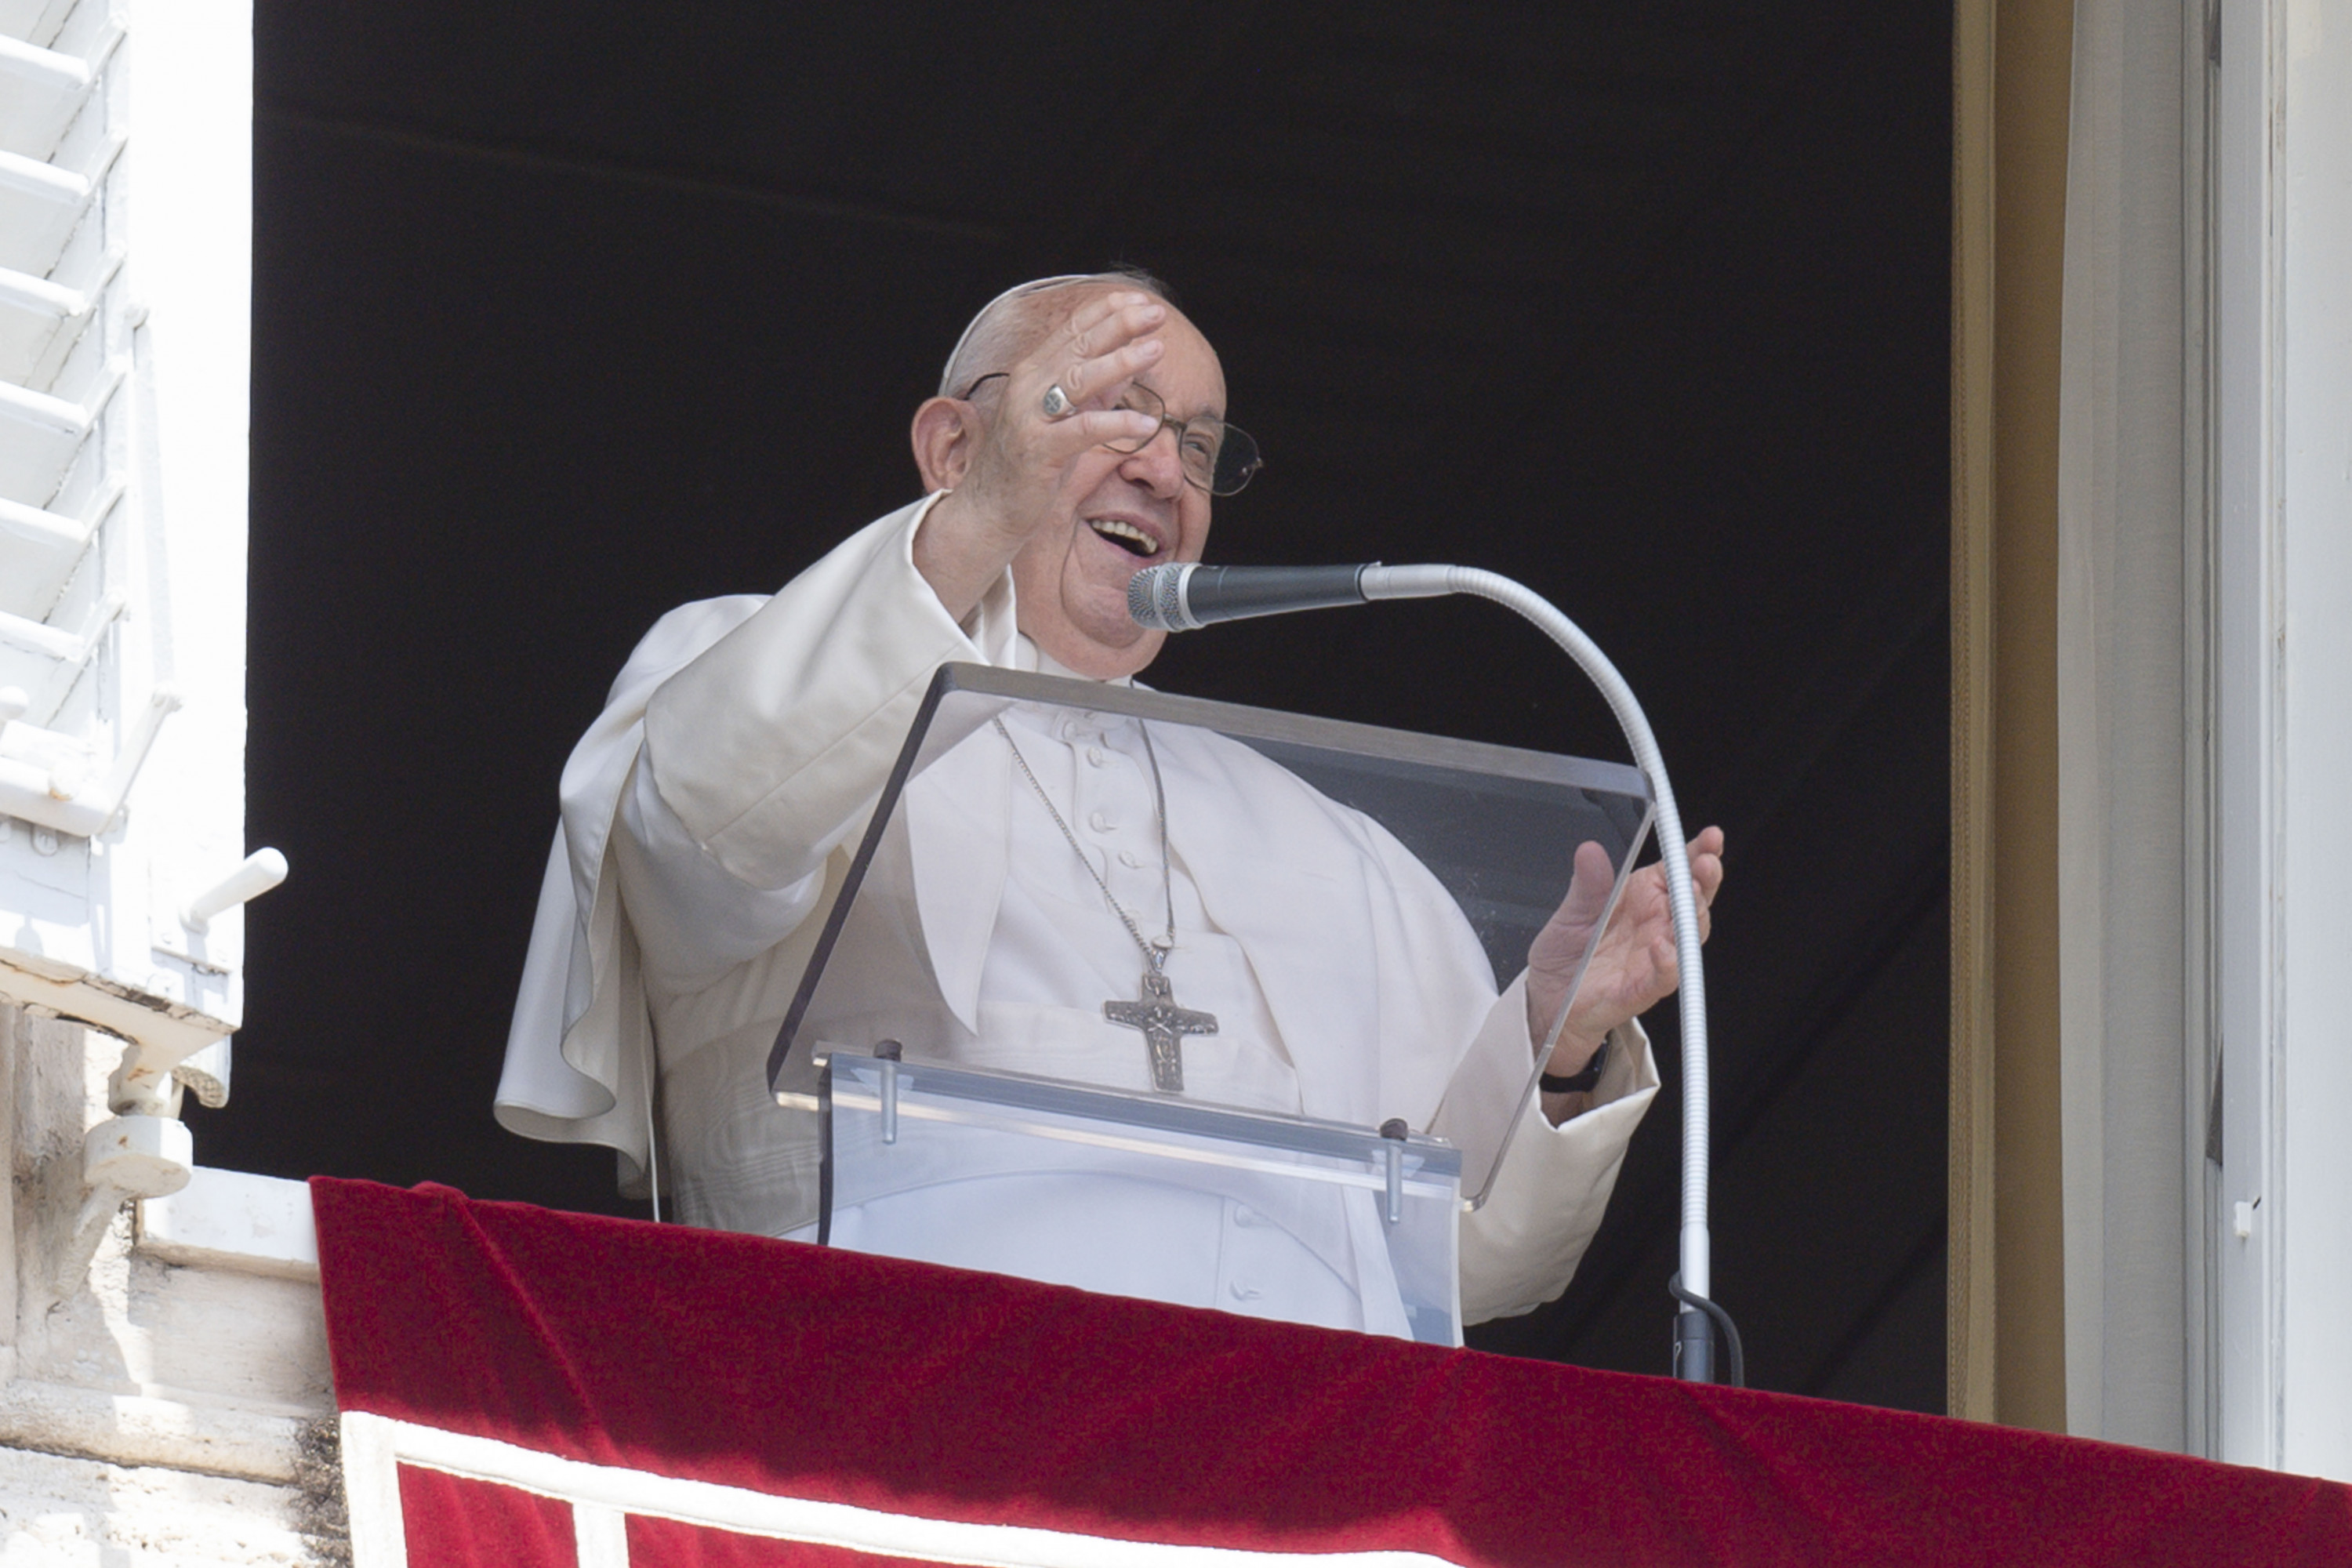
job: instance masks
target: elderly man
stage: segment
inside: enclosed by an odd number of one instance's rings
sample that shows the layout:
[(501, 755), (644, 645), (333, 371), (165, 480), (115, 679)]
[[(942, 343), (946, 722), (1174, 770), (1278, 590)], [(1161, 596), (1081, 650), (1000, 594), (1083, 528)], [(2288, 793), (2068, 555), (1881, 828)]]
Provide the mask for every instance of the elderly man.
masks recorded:
[[(862, 529), (778, 593), (690, 605), (658, 622), (620, 675), (604, 712), (573, 752), (498, 1101), (502, 1123), (530, 1136), (604, 1143), (620, 1152), (624, 1187), (643, 1189), (649, 1166), (688, 1222), (783, 1235), (804, 1229), (814, 1210), (814, 1144), (768, 1094), (766, 1056), (932, 671), (957, 659), (1115, 682), (1146, 668), (1163, 640), (1128, 616), (1127, 584), (1143, 565), (1202, 558), (1214, 496), (1237, 490), (1255, 464), (1249, 438), (1226, 425), (1223, 370), (1208, 342), (1149, 279), (1112, 273), (1045, 279), (1000, 295), (971, 321), (911, 430), (927, 499)], [(1026, 1013), (1093, 1050), (1089, 1029), (1135, 1047), (1075, 992), (1087, 944), (1134, 945), (1155, 974), (1175, 955), (1234, 1021), (1210, 1097), (1288, 1112), (1372, 1114), (1324, 1081), (1334, 1071), (1287, 1029), (1252, 952), (1265, 942), (1207, 857), (1170, 836), (1157, 857), (1090, 858), (1070, 828), (1077, 783), (1138, 791), (1137, 815), (1169, 821), (1180, 788), (1189, 816), (1297, 811), (1301, 854), (1358, 858), (1372, 900), (1420, 908), (1433, 879), (1400, 846), (1289, 779), (1198, 784), (1186, 752), (1146, 733), (996, 725), (957, 749), (997, 816), (971, 829), (1003, 847), (987, 900), (1001, 949), (1057, 955), (973, 984), (1041, 994)], [(1566, 1026), (1551, 1037), (1591, 927), (1574, 895), (1532, 947), (1527, 973), (1498, 995), (1450, 900), (1440, 930), (1372, 911), (1390, 944), (1354, 960), (1400, 995), (1398, 1038), (1373, 1043), (1360, 1076), (1392, 1086), (1377, 1112), (1438, 1126), (1466, 1079), (1517, 1084), (1549, 1039), (1548, 1083), (1485, 1208), (1464, 1222), (1462, 1300), (1465, 1321), (1528, 1310), (1562, 1289), (1598, 1223), (1629, 1135), (1657, 1086), (1646, 1042), (1633, 1019), (1675, 986), (1675, 953), (1660, 879), (1638, 875), (1596, 952)], [(1068, 1184), (1023, 1189), (1018, 1202), (1075, 1239), (1033, 1271), (1111, 1290), (1192, 1249), (1215, 1256), (1217, 1212), (1193, 1215), (1178, 1194), (1106, 1215), (1103, 1198)], [(1234, 1309), (1370, 1328), (1390, 1321), (1343, 1276)], [(1710, 827), (1691, 847), (1702, 900), (1719, 884), (1721, 834)], [(931, 1221), (943, 1237), (984, 1231), (949, 1204)], [(1135, 911), (1165, 905), (1168, 931), (1156, 938)], [(1589, 846), (1579, 864), (1606, 884), (1606, 860)], [(1253, 800), (1206, 803), (1219, 787), (1254, 792)]]

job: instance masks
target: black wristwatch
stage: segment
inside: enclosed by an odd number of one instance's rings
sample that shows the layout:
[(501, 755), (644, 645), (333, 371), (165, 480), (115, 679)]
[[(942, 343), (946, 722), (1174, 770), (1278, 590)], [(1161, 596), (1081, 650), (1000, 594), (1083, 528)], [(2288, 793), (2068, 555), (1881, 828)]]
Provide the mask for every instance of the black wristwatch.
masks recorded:
[(1547, 1073), (1539, 1078), (1539, 1087), (1544, 1093), (1589, 1092), (1596, 1087), (1606, 1066), (1611, 1043), (1605, 1038), (1583, 1069), (1571, 1076), (1556, 1076)]

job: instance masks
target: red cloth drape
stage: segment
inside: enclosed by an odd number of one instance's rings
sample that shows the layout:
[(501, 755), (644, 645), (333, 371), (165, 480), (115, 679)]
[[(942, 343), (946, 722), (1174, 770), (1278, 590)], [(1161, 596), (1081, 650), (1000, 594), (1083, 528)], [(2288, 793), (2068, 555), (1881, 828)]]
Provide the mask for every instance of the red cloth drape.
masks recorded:
[[(322, 1178), (312, 1184), (335, 1382), (341, 1406), (600, 1465), (933, 1520), (1018, 1525), (1104, 1538), (1297, 1552), (1417, 1551), (1457, 1564), (2352, 1563), (2352, 1488), (2078, 1439), (1758, 1392), (1705, 1387), (1242, 1319), (778, 1241), (469, 1200), (440, 1186), (409, 1191)], [(468, 1525), (463, 1487), (401, 1473), (412, 1563), (572, 1561), (538, 1500), (499, 1506)], [(850, 1564), (864, 1552), (796, 1547), (647, 1518), (630, 1519), (633, 1563)]]

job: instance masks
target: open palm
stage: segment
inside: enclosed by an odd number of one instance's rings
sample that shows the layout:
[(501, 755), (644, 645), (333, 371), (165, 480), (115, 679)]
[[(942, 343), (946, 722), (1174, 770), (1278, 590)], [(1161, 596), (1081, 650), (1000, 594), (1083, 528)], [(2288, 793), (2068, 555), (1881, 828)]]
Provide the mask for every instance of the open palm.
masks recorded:
[[(1567, 1077), (1581, 1070), (1611, 1030), (1641, 1015), (1676, 989), (1680, 979), (1671, 909), (1663, 867), (1654, 863), (1633, 873), (1595, 947), (1594, 937), (1613, 879), (1613, 868), (1603, 847), (1589, 841), (1577, 848), (1571, 883), (1561, 905), (1531, 944), (1528, 956), (1528, 1004), (1531, 1035), (1539, 1046), (1548, 1037), (1590, 948), (1594, 949), (1546, 1070)], [(1724, 834), (1710, 826), (1687, 846), (1702, 942), (1711, 927), (1710, 904), (1722, 881)]]

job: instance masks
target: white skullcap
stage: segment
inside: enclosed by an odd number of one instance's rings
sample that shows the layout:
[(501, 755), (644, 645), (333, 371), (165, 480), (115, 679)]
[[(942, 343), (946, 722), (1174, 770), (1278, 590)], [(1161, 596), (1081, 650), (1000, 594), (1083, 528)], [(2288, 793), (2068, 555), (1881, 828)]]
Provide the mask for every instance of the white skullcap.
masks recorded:
[(1016, 298), (1070, 284), (1108, 279), (1105, 274), (1072, 274), (1049, 277), (1023, 283), (1002, 292), (976, 313), (961, 334), (943, 366), (939, 395), (954, 396), (952, 380), (957, 363), (976, 331), (986, 319), (1002, 305)]

